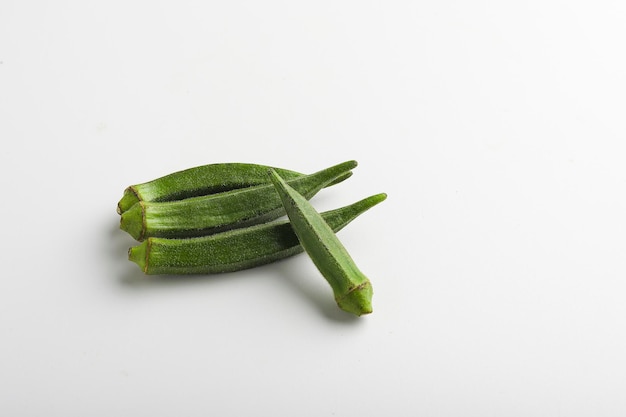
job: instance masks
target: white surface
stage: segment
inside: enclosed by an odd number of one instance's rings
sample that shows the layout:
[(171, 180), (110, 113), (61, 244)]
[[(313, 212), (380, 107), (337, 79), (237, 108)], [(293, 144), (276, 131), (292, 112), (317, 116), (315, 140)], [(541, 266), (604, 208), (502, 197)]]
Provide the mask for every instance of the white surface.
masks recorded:
[[(0, 6), (0, 185), (3, 193), (2, 276), (0, 283), (0, 414), (6, 416), (208, 416), (590, 416), (626, 416), (626, 221), (624, 146), (626, 104), (625, 3), (620, 1), (436, 2), (351, 2), (19, 1), (4, 1)], [(374, 314), (356, 319), (336, 309), (329, 287), (305, 255), (258, 269), (214, 277), (146, 279), (125, 255), (133, 240), (117, 228), (116, 204), (125, 186), (200, 164), (235, 161), (258, 162), (309, 172), (349, 159), (360, 162), (351, 180), (321, 193), (313, 201), (319, 209), (337, 207), (378, 192), (388, 192), (389, 199), (357, 220), (338, 235), (375, 286)]]

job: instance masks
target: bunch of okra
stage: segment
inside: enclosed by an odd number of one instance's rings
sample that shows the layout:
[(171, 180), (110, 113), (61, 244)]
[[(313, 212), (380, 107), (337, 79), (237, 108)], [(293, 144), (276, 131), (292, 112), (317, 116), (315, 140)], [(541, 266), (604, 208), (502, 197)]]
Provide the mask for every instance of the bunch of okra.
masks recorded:
[[(372, 286), (369, 280), (356, 266), (348, 253), (335, 234), (355, 218), (386, 198), (386, 194), (376, 194), (348, 206), (321, 213), (316, 212), (308, 200), (322, 189), (348, 179), (357, 165), (356, 161), (348, 161), (308, 175), (289, 170), (263, 165), (243, 163), (219, 163), (201, 166), (173, 173), (152, 181), (128, 187), (118, 205), (118, 212), (121, 216), (120, 227), (142, 244), (129, 249), (129, 259), (138, 264), (145, 274), (203, 274), (235, 271), (262, 265), (306, 251), (316, 266), (332, 287), (337, 304), (341, 309), (359, 315), (371, 313)], [(275, 220), (286, 214), (289, 220)]]

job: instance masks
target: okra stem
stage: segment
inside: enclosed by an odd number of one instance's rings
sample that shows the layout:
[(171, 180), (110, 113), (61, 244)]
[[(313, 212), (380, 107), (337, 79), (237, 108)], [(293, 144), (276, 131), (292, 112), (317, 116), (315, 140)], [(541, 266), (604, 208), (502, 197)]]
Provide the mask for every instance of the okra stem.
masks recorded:
[(371, 300), (373, 292), (370, 281), (358, 268), (343, 245), (325, 220), (301, 194), (282, 179), (276, 171), (270, 170), (271, 179), (281, 199), (285, 210), (290, 220), (292, 227), (302, 246), (333, 290), (338, 306), (345, 311), (358, 315), (367, 314), (372, 312)]
[[(147, 274), (210, 274), (237, 271), (270, 263), (302, 252), (303, 250), (288, 220), (274, 222), (218, 233), (208, 236), (183, 239), (150, 238), (129, 250), (129, 259), (137, 264)], [(339, 231), (358, 216), (386, 199), (386, 194), (377, 194), (341, 208), (322, 213), (322, 217), (334, 231)]]

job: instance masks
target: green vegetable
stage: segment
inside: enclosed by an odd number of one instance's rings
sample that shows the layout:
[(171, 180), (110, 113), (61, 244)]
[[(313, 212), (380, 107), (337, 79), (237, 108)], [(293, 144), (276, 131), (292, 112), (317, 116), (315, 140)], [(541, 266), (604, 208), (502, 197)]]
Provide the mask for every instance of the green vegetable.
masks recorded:
[[(184, 238), (204, 235), (265, 222), (279, 217), (284, 214), (280, 198), (271, 184), (266, 184), (214, 194), (167, 202), (155, 202), (141, 201), (135, 204), (121, 215), (120, 227), (136, 239), (140, 241), (148, 237)], [(296, 190), (307, 198), (311, 198), (324, 187), (343, 177), (358, 165), (355, 161), (348, 161), (311, 174), (288, 181)]]
[[(284, 220), (237, 229), (202, 237), (182, 239), (149, 238), (139, 245), (129, 250), (129, 259), (137, 264), (147, 274), (195, 274), (218, 273), (236, 271), (270, 263), (299, 253), (303, 250), (288, 221)], [(386, 194), (377, 194), (345, 207), (322, 213), (322, 217), (334, 231), (339, 231), (355, 218), (373, 206), (385, 200)]]
[[(120, 215), (129, 209), (136, 203), (140, 201), (158, 202), (179, 200), (187, 198), (216, 193), (258, 185), (270, 183), (267, 173), (269, 166), (249, 163), (217, 163), (192, 168), (176, 172), (145, 183), (130, 186), (124, 191), (124, 195), (118, 204), (117, 210)], [(305, 175), (294, 171), (273, 167), (284, 179), (293, 179)], [(345, 180), (351, 174), (349, 173), (331, 184)]]
[(328, 282), (333, 290), (338, 306), (345, 311), (358, 315), (367, 314), (372, 312), (371, 300), (373, 293), (370, 281), (358, 268), (329, 225), (325, 222), (323, 218), (303, 196), (280, 177), (274, 170), (270, 170), (271, 179), (282, 200), (283, 206), (290, 220), (293, 229), (304, 249), (308, 254), (318, 269)]

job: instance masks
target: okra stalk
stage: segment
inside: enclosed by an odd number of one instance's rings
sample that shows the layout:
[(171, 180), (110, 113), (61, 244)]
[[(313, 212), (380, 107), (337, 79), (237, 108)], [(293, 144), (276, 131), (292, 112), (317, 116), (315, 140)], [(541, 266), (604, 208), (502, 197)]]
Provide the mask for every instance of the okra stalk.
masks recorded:
[[(208, 236), (183, 239), (149, 238), (139, 245), (129, 249), (129, 259), (134, 262), (147, 274), (210, 274), (237, 271), (266, 264), (301, 253), (303, 249), (288, 220), (281, 220), (219, 233)], [(322, 217), (336, 233), (357, 217), (375, 205), (385, 200), (386, 194), (377, 194), (347, 206), (322, 213)]]
[(294, 231), (302, 246), (333, 290), (337, 304), (343, 310), (360, 316), (372, 312), (371, 300), (373, 292), (370, 281), (358, 268), (349, 254), (332, 229), (323, 218), (303, 196), (280, 177), (274, 170), (270, 170), (271, 179), (279, 194)]
[[(125, 190), (122, 199), (118, 202), (117, 211), (120, 215), (140, 201), (159, 202), (179, 200), (192, 197), (211, 194), (258, 185), (270, 183), (267, 174), (268, 168), (274, 168), (284, 179), (293, 179), (306, 175), (301, 173), (285, 169), (250, 163), (216, 163), (195, 167), (180, 171), (143, 183), (130, 186)], [(345, 180), (349, 174), (328, 185)]]
[[(155, 202), (141, 201), (135, 204), (121, 215), (120, 227), (139, 241), (149, 237), (183, 238), (200, 236), (265, 222), (278, 218), (285, 213), (280, 198), (271, 183), (231, 191), (167, 202)], [(289, 180), (289, 182), (296, 190), (307, 198), (311, 198), (324, 187), (349, 173), (357, 165), (356, 161), (348, 161), (311, 174)]]

